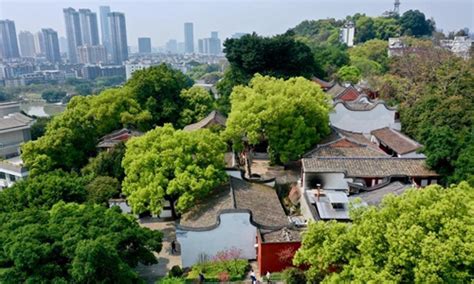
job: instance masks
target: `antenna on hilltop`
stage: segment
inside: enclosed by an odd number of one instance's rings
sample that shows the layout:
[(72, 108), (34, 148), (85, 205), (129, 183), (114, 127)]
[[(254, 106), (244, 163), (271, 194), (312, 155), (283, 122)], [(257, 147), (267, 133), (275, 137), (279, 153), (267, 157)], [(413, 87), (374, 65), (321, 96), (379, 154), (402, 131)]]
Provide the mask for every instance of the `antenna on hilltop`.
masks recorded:
[(395, 0), (394, 5), (394, 14), (398, 15), (399, 14), (399, 10), (400, 2), (399, 0)]

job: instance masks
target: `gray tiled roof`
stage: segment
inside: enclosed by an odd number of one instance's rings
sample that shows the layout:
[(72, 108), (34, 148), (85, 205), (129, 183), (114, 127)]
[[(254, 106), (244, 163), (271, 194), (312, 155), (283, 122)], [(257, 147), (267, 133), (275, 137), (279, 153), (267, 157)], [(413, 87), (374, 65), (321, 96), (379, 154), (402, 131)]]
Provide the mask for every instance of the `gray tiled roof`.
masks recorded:
[(391, 107), (387, 105), (384, 101), (380, 100), (372, 101), (369, 102), (359, 101), (350, 102), (339, 100), (334, 103), (334, 105), (338, 104), (342, 104), (346, 108), (349, 110), (356, 111), (366, 111), (371, 110), (378, 106), (379, 105), (383, 105), (386, 109), (391, 110), (396, 110), (396, 108)]
[(247, 182), (243, 180), (235, 178), (231, 178), (231, 185), (234, 191), (235, 203), (237, 209), (247, 209), (251, 211), (253, 216), (253, 220), (258, 224), (266, 226), (283, 226), (288, 225), (289, 222), (277, 195), (276, 190), (268, 186), (261, 184)]
[(198, 228), (209, 227), (215, 225), (220, 211), (234, 208), (233, 203), (233, 197), (232, 197), (229, 183), (216, 188), (212, 194), (200, 203), (195, 205), (191, 210), (182, 215), (180, 221), (180, 225), (192, 228)]
[(339, 96), (340, 94), (346, 90), (346, 87), (342, 86), (338, 83), (336, 83), (330, 88), (325, 92), (330, 95), (331, 95), (331, 97), (335, 98)]
[(226, 117), (219, 112), (215, 110), (208, 115), (203, 119), (193, 124), (188, 125), (183, 128), (183, 130), (190, 131), (192, 131), (200, 129), (209, 127), (213, 125), (217, 125), (224, 126), (225, 128), (226, 121)]
[(344, 172), (349, 177), (376, 177), (399, 176), (421, 177), (434, 176), (438, 176), (435, 172), (427, 168), (425, 163), (425, 159), (419, 158), (403, 158), (381, 157), (366, 157), (362, 158), (346, 157), (320, 157), (316, 158), (302, 158), (303, 170), (306, 172)]
[(277, 230), (260, 230), (260, 234), (262, 238), (263, 243), (271, 243), (292, 242), (300, 242), (301, 240), (301, 235), (303, 231), (304, 230), (300, 230), (293, 228), (289, 228), (285, 227)]
[(407, 136), (398, 131), (388, 127), (378, 129), (371, 132), (371, 134), (384, 144), (399, 154), (404, 154), (415, 151), (423, 146), (421, 145)]
[(356, 198), (360, 198), (363, 202), (369, 205), (378, 205), (386, 195), (391, 194), (400, 195), (408, 189), (413, 187), (409, 184), (404, 184), (398, 181), (388, 184), (375, 190), (363, 192), (352, 196), (349, 198), (352, 200)]
[(0, 118), (0, 132), (4, 132), (24, 129), (29, 127), (31, 122), (33, 122), (34, 119), (22, 114), (23, 113), (14, 113), (2, 118)]
[(252, 216), (252, 220), (257, 226), (268, 227), (282, 227), (289, 224), (288, 220), (276, 193), (273, 188), (260, 184), (252, 183), (236, 178), (230, 177), (230, 183), (220, 187), (216, 188), (213, 194), (200, 203), (195, 206), (189, 211), (182, 215), (180, 222), (180, 226), (188, 228), (199, 229), (204, 229), (217, 225), (219, 215), (223, 211), (227, 212), (247, 210), (251, 212)]
[[(341, 138), (337, 140), (323, 145), (319, 145), (314, 149), (304, 155), (305, 158), (328, 157), (378, 157), (389, 156), (383, 152), (373, 147), (368, 146), (363, 144), (356, 143), (347, 138)], [(345, 140), (349, 143), (352, 143), (352, 146), (346, 146), (342, 147), (334, 146), (333, 145), (339, 142)]]

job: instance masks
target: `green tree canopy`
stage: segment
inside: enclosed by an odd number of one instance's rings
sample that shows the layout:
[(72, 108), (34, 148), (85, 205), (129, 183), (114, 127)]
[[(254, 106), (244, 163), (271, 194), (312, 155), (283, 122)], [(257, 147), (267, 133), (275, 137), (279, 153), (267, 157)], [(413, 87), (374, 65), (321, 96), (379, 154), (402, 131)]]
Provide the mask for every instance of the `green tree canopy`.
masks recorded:
[[(466, 61), (444, 50), (432, 46), (423, 42), (416, 41), (412, 44), (417, 50), (400, 57), (394, 58), (391, 70), (394, 86), (401, 85), (400, 91), (394, 93), (395, 100), (400, 102), (400, 115), (403, 131), (417, 140), (425, 146), (423, 152), (427, 157), (427, 164), (442, 175), (444, 183), (458, 182), (474, 174), (474, 169), (472, 163), (464, 163), (465, 159), (465, 154), (468, 148), (474, 120), (474, 72), (472, 61)], [(460, 158), (462, 152), (464, 158)]]
[(0, 214), (0, 278), (0, 282), (5, 283), (138, 283), (140, 279), (134, 269), (139, 262), (146, 265), (158, 263), (153, 253), (161, 250), (162, 232), (141, 228), (135, 220), (124, 215), (117, 209), (109, 209), (96, 205), (80, 205), (72, 203), (68, 204), (61, 202), (48, 211), (42, 210), (28, 210), (17, 212)]
[(249, 144), (255, 145), (264, 140), (268, 141), (271, 158), (274, 163), (285, 162), (298, 159), (308, 148), (330, 133), (329, 124), (329, 117), (330, 103), (328, 98), (317, 85), (310, 81), (300, 77), (283, 80), (257, 74), (252, 80), (248, 87), (242, 86), (235, 87), (231, 97), (232, 107), (224, 135), (233, 142), (235, 147), (242, 147), (243, 137), (247, 138)]
[(325, 44), (333, 45), (339, 43), (339, 29), (343, 26), (344, 22), (343, 20), (337, 20), (333, 18), (308, 21), (310, 20), (305, 20), (293, 28), (288, 31), (295, 34), (298, 36), (303, 36), (308, 38), (315, 42)]
[(384, 199), (379, 207), (368, 206), (350, 211), (354, 223), (320, 222), (311, 223), (303, 237), (302, 246), (295, 256), (294, 264), (309, 266), (306, 275), (311, 282), (342, 283), (354, 282), (359, 283), (377, 283), (381, 282), (400, 283), (468, 283), (474, 274), (474, 225), (472, 214), (474, 207), (474, 189), (464, 182), (445, 189), (437, 185), (428, 187), (421, 190), (412, 189), (400, 196), (389, 195)]
[(88, 202), (95, 204), (102, 204), (108, 206), (110, 198), (117, 197), (120, 193), (120, 185), (119, 181), (115, 178), (107, 176), (96, 176), (91, 182), (87, 184), (85, 188), (87, 192), (87, 198)]
[(227, 39), (224, 43), (226, 57), (230, 64), (230, 69), (224, 73), (224, 77), (218, 85), (219, 93), (225, 98), (220, 102), (224, 105), (221, 110), (225, 112), (230, 107), (226, 104), (233, 87), (241, 84), (246, 85), (255, 73), (272, 76), (280, 78), (288, 78), (296, 76), (302, 76), (310, 79), (313, 75), (322, 76), (324, 75), (320, 66), (316, 63), (310, 48), (305, 43), (295, 40), (293, 32), (288, 33), (271, 37), (265, 37), (259, 36), (255, 33), (245, 35), (239, 39)]
[(173, 69), (165, 64), (148, 68), (134, 72), (132, 77), (126, 84), (130, 89), (134, 99), (141, 105), (143, 109), (148, 110), (152, 117), (153, 124), (158, 125), (169, 122), (175, 122), (178, 120), (182, 105), (182, 101), (180, 97), (181, 90), (188, 88), (192, 86), (192, 80), (181, 72)]
[(36, 208), (49, 209), (56, 203), (60, 201), (82, 203), (86, 201), (87, 197), (85, 186), (88, 180), (75, 174), (71, 174), (58, 170), (50, 173), (40, 175), (16, 182), (13, 186), (0, 192), (0, 212), (7, 212), (20, 211), (29, 208)]
[(224, 44), (226, 56), (232, 68), (239, 70), (247, 75), (249, 79), (256, 73), (278, 77), (286, 78), (296, 76), (301, 76), (309, 78), (316, 72), (318, 67), (315, 62), (310, 49), (303, 43), (296, 41), (289, 35), (279, 35), (272, 37), (263, 37), (259, 36), (255, 33), (245, 35), (239, 39), (227, 39)]
[(370, 40), (356, 46), (350, 49), (349, 52), (351, 60), (356, 57), (365, 58), (376, 62), (382, 66), (386, 71), (388, 68), (388, 42), (384, 40), (380, 40), (374, 39), (376, 40)]
[(92, 177), (101, 176), (108, 176), (113, 177), (120, 181), (122, 181), (124, 177), (124, 170), (121, 163), (125, 153), (125, 143), (119, 143), (112, 149), (105, 151), (101, 151), (96, 157), (90, 158), (88, 164), (81, 169), (81, 173)]
[(204, 118), (214, 109), (215, 105), (214, 99), (209, 91), (199, 86), (195, 86), (189, 89), (181, 91), (180, 97), (183, 102), (183, 106), (180, 114), (180, 118), (178, 124), (181, 128), (187, 125), (198, 121)]
[(362, 43), (375, 38), (376, 35), (373, 18), (364, 15), (359, 17), (358, 18), (355, 22), (356, 31), (355, 36), (355, 42), (358, 43)]
[(422, 36), (430, 36), (434, 30), (434, 22), (426, 19), (424, 14), (418, 10), (408, 10), (401, 16), (400, 21), (401, 31), (403, 35), (419, 37)]
[(41, 95), (42, 99), (46, 100), (49, 103), (53, 103), (62, 101), (62, 100), (67, 94), (67, 92), (59, 90), (45, 90)]
[(43, 136), (46, 130), (46, 126), (49, 122), (51, 119), (51, 117), (38, 117), (33, 124), (30, 129), (31, 135), (31, 139), (34, 140), (38, 139), (39, 137)]
[(348, 82), (352, 84), (356, 84), (360, 81), (361, 77), (361, 71), (355, 66), (342, 66), (338, 71), (336, 75), (338, 80), (341, 82)]
[(123, 192), (128, 196), (127, 198), (135, 213), (140, 213), (148, 210), (155, 214), (159, 214), (166, 199), (176, 203), (176, 209), (181, 212), (194, 205), (196, 201), (208, 195), (216, 186), (221, 184), (226, 178), (226, 174), (224, 170), (224, 153), (226, 149), (226, 145), (219, 136), (206, 129), (199, 130), (191, 132), (173, 129), (172, 125), (166, 124), (162, 127), (158, 127), (142, 136), (131, 139), (127, 144), (127, 149), (123, 161), (126, 177), (122, 184)]
[(26, 143), (22, 148), (22, 157), (25, 164), (29, 169), (30, 175), (34, 175), (47, 172), (53, 169), (78, 170), (87, 163), (88, 158), (95, 154), (97, 141), (100, 137), (124, 126), (133, 126), (140, 127), (150, 121), (151, 117), (149, 112), (143, 111), (138, 103), (134, 100), (133, 95), (126, 87), (119, 89), (109, 89), (96, 96), (82, 97), (74, 97), (70, 102), (64, 112), (56, 116), (48, 123), (45, 134), (36, 140)]

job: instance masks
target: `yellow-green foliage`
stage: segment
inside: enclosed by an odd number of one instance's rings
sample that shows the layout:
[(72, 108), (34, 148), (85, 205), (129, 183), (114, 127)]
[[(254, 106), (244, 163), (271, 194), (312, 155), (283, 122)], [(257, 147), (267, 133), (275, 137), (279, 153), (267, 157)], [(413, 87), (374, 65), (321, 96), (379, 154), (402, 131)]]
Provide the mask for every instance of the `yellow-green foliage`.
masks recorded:
[(353, 223), (321, 222), (311, 223), (303, 238), (302, 246), (295, 256), (294, 264), (310, 266), (306, 273), (309, 280), (336, 283), (354, 282), (359, 283), (402, 283), (467, 283), (472, 280), (474, 270), (474, 189), (465, 182), (445, 188), (436, 185), (421, 189), (412, 189), (400, 196), (387, 196), (379, 207), (359, 208), (352, 212)]
[(227, 121), (227, 127), (224, 133), (225, 137), (233, 141), (236, 146), (242, 145), (242, 138), (247, 137), (250, 144), (257, 144), (264, 139), (268, 141), (270, 154), (273, 162), (285, 162), (297, 159), (309, 148), (330, 132), (329, 125), (329, 113), (331, 106), (329, 98), (325, 95), (317, 84), (301, 77), (297, 77), (286, 80), (256, 74), (248, 86), (238, 86), (234, 88), (231, 97), (232, 109)]

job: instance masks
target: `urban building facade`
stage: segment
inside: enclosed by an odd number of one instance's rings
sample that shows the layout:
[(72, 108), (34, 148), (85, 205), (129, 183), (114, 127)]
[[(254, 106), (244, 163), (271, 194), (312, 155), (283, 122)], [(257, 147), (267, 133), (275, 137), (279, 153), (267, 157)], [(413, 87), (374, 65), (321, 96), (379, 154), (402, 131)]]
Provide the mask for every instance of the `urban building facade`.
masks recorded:
[(102, 45), (104, 45), (108, 54), (110, 54), (112, 49), (111, 45), (110, 30), (110, 25), (108, 19), (108, 15), (111, 11), (109, 6), (100, 6), (99, 8), (100, 12), (100, 16), (101, 34)]
[(185, 23), (184, 26), (184, 52), (187, 53), (194, 53), (194, 38), (193, 23)]
[(34, 36), (31, 32), (27, 31), (22, 31), (18, 34), (18, 38), (21, 56), (24, 57), (34, 57), (36, 53)]
[(67, 8), (63, 10), (64, 14), (65, 20), (66, 35), (68, 43), (68, 58), (71, 63), (77, 63), (77, 47), (82, 45), (82, 39), (80, 23), (79, 14), (75, 9), (71, 8)]
[(354, 44), (355, 27), (353, 22), (349, 21), (341, 28), (340, 33), (340, 41), (341, 43), (345, 43), (348, 47), (352, 47)]
[(121, 64), (128, 59), (128, 52), (127, 37), (125, 17), (124, 13), (116, 12), (112, 12), (108, 14), (109, 25), (111, 29), (112, 61), (116, 64)]
[(45, 55), (48, 61), (52, 63), (56, 63), (61, 61), (58, 36), (57, 32), (52, 29), (48, 28), (50, 29), (42, 29), (42, 35), (44, 43), (45, 51)]
[(166, 51), (170, 53), (176, 54), (178, 51), (178, 42), (176, 40), (172, 39), (166, 43)]
[(91, 64), (106, 63), (107, 61), (107, 55), (105, 47), (101, 45), (93, 45), (95, 46), (87, 45), (83, 45), (79, 47), (78, 46), (77, 50), (79, 62), (83, 64)]
[(16, 30), (14, 21), (8, 20), (0, 20), (0, 58), (5, 58), (7, 59), (12, 58), (16, 58), (20, 57), (17, 38)]
[(138, 52), (143, 54), (144, 53), (151, 53), (151, 38), (147, 37), (140, 37), (142, 38), (138, 38)]
[(97, 15), (89, 9), (79, 9), (80, 31), (81, 29), (82, 44), (85, 45), (93, 45), (91, 46), (99, 45), (99, 37), (98, 30)]

